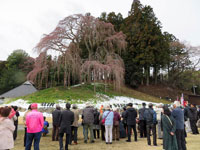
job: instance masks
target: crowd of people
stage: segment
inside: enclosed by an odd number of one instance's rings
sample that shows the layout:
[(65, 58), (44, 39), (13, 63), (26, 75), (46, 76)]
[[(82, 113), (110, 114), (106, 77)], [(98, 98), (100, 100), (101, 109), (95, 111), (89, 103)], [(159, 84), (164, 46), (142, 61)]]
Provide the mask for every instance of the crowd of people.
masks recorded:
[[(142, 108), (138, 109), (134, 108), (132, 103), (127, 104), (122, 110), (115, 108), (109, 105), (105, 106), (101, 106), (99, 110), (89, 103), (86, 103), (86, 107), (82, 110), (78, 109), (76, 103), (71, 106), (68, 102), (65, 109), (63, 109), (58, 105), (56, 105), (56, 109), (52, 112), (52, 141), (59, 141), (60, 150), (68, 150), (68, 144), (78, 144), (78, 128), (82, 125), (83, 129), (84, 143), (95, 143), (95, 139), (100, 139), (106, 143), (104, 144), (111, 144), (115, 141), (118, 141), (122, 138), (127, 138), (126, 142), (132, 142), (131, 136), (134, 135), (134, 142), (137, 142), (139, 138), (146, 138), (148, 146), (149, 145), (157, 146), (157, 138), (162, 139), (163, 141), (163, 150), (186, 150), (186, 142), (187, 132), (191, 132), (193, 134), (199, 134), (197, 124), (200, 117), (200, 110), (195, 104), (189, 104), (185, 107), (181, 106), (179, 101), (175, 101), (171, 108), (169, 105), (157, 104), (155, 107), (151, 102), (146, 107), (146, 103), (142, 103)], [(45, 136), (48, 132), (49, 123), (44, 119), (46, 119), (40, 111), (38, 111), (38, 105), (34, 103), (30, 105), (23, 118), (25, 127), (24, 142), (25, 150), (30, 150), (33, 142), (34, 150), (39, 150), (39, 144), (42, 135)], [(0, 149), (7, 150), (14, 147), (14, 141), (17, 137), (17, 130), (19, 113), (16, 107), (5, 106), (0, 108), (0, 137), (6, 137), (0, 139)], [(63, 141), (63, 140), (64, 135), (66, 135), (65, 147)], [(150, 140), (152, 136), (153, 140)]]

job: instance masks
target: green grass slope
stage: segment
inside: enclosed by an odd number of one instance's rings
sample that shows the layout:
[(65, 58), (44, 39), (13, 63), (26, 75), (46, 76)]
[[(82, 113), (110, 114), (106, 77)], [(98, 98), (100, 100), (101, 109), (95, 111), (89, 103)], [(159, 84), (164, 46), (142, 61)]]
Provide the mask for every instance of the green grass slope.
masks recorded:
[(45, 89), (29, 95), (28, 96), (20, 97), (13, 99), (15, 100), (20, 98), (29, 101), (29, 103), (35, 102), (39, 103), (46, 102), (57, 102), (57, 100), (65, 100), (72, 103), (83, 103), (89, 100), (96, 101), (108, 99), (108, 97), (120, 96), (124, 96), (138, 99), (147, 101), (156, 102), (169, 103), (168, 101), (151, 96), (137, 91), (127, 87), (123, 87), (120, 93), (113, 90), (112, 86), (107, 87), (105, 93), (104, 85), (102, 84), (95, 84), (96, 86), (96, 94), (94, 91), (94, 86), (92, 85), (84, 85), (73, 87), (67, 88), (61, 87), (63, 86)]

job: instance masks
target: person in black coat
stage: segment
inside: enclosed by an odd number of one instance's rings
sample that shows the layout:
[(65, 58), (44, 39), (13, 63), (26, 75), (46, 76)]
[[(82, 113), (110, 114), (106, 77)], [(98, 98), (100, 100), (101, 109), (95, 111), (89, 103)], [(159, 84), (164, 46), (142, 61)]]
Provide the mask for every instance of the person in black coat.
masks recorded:
[(59, 121), (61, 113), (60, 106), (58, 105), (56, 105), (56, 111), (55, 109), (52, 113), (53, 131), (52, 129), (52, 141), (56, 141), (54, 140), (58, 141), (59, 127), (58, 128), (59, 122)]
[(59, 140), (60, 150), (64, 150), (63, 147), (63, 138), (65, 132), (66, 134), (65, 149), (66, 150), (68, 150), (68, 145), (70, 142), (71, 126), (73, 124), (74, 120), (74, 113), (71, 111), (70, 110), (71, 105), (68, 102), (66, 105), (66, 110), (62, 111), (60, 116), (59, 123), (60, 130), (59, 133)]
[(122, 121), (125, 131), (126, 134), (127, 132), (127, 121), (125, 117), (126, 111), (126, 107), (123, 108), (122, 117)]
[(128, 131), (128, 138), (127, 142), (131, 142), (131, 129), (133, 129), (134, 133), (135, 141), (137, 141), (137, 137), (136, 126), (136, 122), (137, 114), (136, 110), (132, 107), (133, 105), (134, 104), (130, 103), (126, 106), (128, 106), (127, 111), (126, 109), (125, 117), (127, 121)]
[(198, 116), (197, 115), (197, 110), (196, 105), (192, 104), (191, 103), (191, 108), (190, 108), (192, 115), (192, 117), (190, 119), (190, 123), (193, 135), (194, 134), (199, 134), (198, 130), (196, 125)]

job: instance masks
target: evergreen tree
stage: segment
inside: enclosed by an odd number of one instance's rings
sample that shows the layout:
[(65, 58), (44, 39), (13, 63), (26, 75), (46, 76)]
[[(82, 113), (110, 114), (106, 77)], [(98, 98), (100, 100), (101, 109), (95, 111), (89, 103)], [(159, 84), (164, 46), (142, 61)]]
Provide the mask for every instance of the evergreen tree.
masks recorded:
[[(157, 83), (157, 78), (158, 70), (167, 63), (168, 54), (165, 48), (164, 43), (165, 42), (164, 37), (161, 31), (161, 24), (157, 18), (156, 18), (152, 8), (149, 6), (143, 6), (139, 0), (134, 0), (130, 12), (129, 10), (129, 15), (126, 19), (122, 27), (123, 32), (125, 33), (127, 37), (126, 39), (128, 43), (128, 49), (126, 53), (123, 58), (125, 62), (126, 72), (129, 73), (125, 75), (127, 84), (131, 84), (132, 80), (139, 79), (143, 85), (144, 79), (146, 80), (146, 85), (149, 85), (150, 81), (150, 69), (154, 67), (154, 73), (155, 83)], [(138, 77), (139, 74), (139, 78)]]

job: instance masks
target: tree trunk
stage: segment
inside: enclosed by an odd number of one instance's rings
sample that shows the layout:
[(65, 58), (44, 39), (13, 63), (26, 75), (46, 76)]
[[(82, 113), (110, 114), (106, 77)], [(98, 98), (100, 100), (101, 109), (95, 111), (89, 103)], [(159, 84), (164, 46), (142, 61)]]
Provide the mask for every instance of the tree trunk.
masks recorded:
[(68, 89), (70, 86), (70, 72), (68, 72)]
[(46, 80), (45, 84), (46, 82), (46, 88), (48, 88), (48, 72), (47, 70)]
[(93, 77), (94, 89), (94, 93), (96, 93), (96, 87), (95, 83), (96, 79), (95, 81), (96, 76), (95, 75), (95, 71), (93, 71)]
[(146, 68), (146, 86), (149, 86), (149, 82), (150, 74), (150, 67), (148, 65)]
[(157, 80), (158, 80), (157, 76), (158, 72), (158, 69), (156, 65), (154, 67), (153, 77), (154, 75), (154, 82), (156, 86), (158, 82)]
[(66, 84), (67, 80), (66, 82), (67, 74), (65, 69), (64, 74), (64, 87), (66, 87)]

